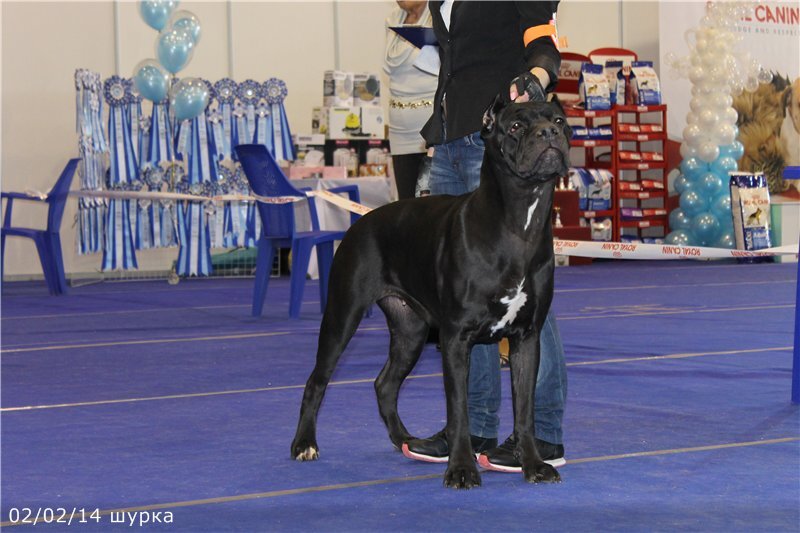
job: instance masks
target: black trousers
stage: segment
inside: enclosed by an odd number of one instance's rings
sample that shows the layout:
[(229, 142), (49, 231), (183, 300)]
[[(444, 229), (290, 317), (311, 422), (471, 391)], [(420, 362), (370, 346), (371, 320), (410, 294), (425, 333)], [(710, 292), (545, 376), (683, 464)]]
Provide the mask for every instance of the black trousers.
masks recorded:
[(394, 175), (399, 199), (404, 199), (413, 198), (415, 194), (415, 189), (420, 167), (426, 154), (424, 153), (417, 153), (398, 155), (392, 155)]

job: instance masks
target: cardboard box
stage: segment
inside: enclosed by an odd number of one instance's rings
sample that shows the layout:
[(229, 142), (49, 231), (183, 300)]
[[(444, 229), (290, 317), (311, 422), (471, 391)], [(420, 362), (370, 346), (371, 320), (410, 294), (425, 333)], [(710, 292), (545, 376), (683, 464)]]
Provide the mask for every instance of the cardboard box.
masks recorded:
[(354, 76), (352, 72), (329, 70), (324, 72), (323, 85), (323, 104), (326, 106), (353, 106)]
[(325, 135), (317, 133), (309, 135), (294, 135), (294, 142), (297, 154), (296, 164), (308, 166), (317, 166), (324, 165), (324, 155)]
[(382, 106), (336, 107), (323, 107), (312, 108), (312, 132), (323, 134), (329, 139), (356, 139), (383, 138), (385, 126)]
[(340, 166), (298, 166), (296, 165), (289, 168), (289, 178), (292, 179), (316, 178), (331, 179), (344, 179), (348, 177), (346, 167)]
[(354, 106), (380, 106), (380, 78), (378, 74), (364, 73), (354, 73), (353, 96)]

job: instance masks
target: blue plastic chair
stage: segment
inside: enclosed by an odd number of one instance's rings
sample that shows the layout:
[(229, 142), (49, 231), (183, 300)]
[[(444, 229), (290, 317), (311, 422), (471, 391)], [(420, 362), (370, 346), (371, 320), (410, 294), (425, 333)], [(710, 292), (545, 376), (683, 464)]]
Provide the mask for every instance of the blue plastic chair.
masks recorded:
[[(1, 235), (0, 254), (0, 264), (4, 260), (6, 237), (13, 236), (29, 238), (34, 241), (38, 252), (45, 280), (50, 294), (55, 295), (64, 294), (67, 290), (67, 284), (65, 279), (60, 238), (60, 227), (66, 202), (71, 184), (80, 159), (75, 158), (69, 161), (51, 190), (44, 199), (24, 193), (10, 192), (1, 192), (2, 198), (7, 200)], [(43, 230), (12, 226), (11, 220), (13, 203), (15, 199), (21, 200), (45, 202), (49, 205), (47, 223), (47, 228)]]
[[(257, 202), (258, 211), (263, 226), (259, 239), (252, 309), (252, 316), (261, 316), (276, 250), (283, 248), (292, 248), (289, 316), (294, 319), (299, 316), (311, 251), (316, 246), (319, 271), (320, 309), (324, 311), (327, 299), (329, 274), (334, 252), (334, 242), (343, 238), (345, 231), (330, 231), (320, 230), (314, 197), (308, 197), (308, 205), (312, 227), (312, 231), (297, 231), (295, 224), (295, 203), (275, 204)], [(264, 145), (238, 145), (235, 149), (252, 190), (256, 195), (265, 197), (298, 196), (306, 195), (291, 184)], [(360, 200), (357, 185), (349, 185), (328, 189), (335, 193), (347, 192), (351, 200), (356, 202)], [(353, 214), (351, 218), (351, 223), (359, 216)]]

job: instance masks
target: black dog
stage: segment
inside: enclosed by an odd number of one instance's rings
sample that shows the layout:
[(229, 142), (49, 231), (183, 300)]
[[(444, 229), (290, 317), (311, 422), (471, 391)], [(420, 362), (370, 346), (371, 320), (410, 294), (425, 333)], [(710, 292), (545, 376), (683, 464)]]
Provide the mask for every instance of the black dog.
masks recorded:
[(391, 337), (389, 359), (375, 382), (380, 412), (396, 447), (411, 439), (397, 412), (398, 389), (419, 358), (430, 326), (439, 328), (447, 406), (446, 436), (451, 449), (444, 484), (465, 489), (481, 483), (470, 445), (467, 394), (470, 349), (476, 343), (490, 343), (506, 337), (510, 340), (515, 437), (525, 479), (530, 482), (558, 482), (557, 470), (542, 461), (534, 445), (534, 391), (539, 362), (539, 335), (552, 300), (554, 266), (551, 213), (556, 178), (567, 175), (570, 129), (559, 103), (508, 104), (498, 97), (485, 114), (482, 135), (486, 147), (480, 185), (474, 192), (460, 196), (434, 196), (392, 203), (368, 213), (350, 228), (337, 250), (330, 275), (329, 295), (320, 331), (316, 365), (306, 384), (297, 431), (291, 447), (292, 458), (302, 461), (317, 459), (316, 420), (321, 401), (337, 361), (371, 303), (377, 302), (387, 319)]

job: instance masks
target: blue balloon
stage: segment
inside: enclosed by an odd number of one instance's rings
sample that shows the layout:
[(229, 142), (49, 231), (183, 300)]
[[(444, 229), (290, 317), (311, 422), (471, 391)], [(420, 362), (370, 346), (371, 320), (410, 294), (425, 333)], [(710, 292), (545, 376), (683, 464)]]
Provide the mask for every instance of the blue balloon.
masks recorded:
[(723, 182), (721, 178), (714, 172), (708, 172), (700, 177), (698, 185), (699, 186), (698, 190), (707, 197), (711, 198), (717, 195), (722, 190)]
[(680, 170), (687, 180), (692, 181), (694, 180), (704, 173), (708, 171), (708, 164), (696, 157), (691, 157), (683, 160), (680, 164)]
[(679, 201), (680, 207), (688, 216), (695, 216), (707, 210), (708, 206), (708, 202), (707, 198), (697, 191), (693, 189), (690, 189), (681, 194)]
[(681, 174), (674, 180), (673, 184), (674, 190), (680, 194), (681, 194), (685, 191), (690, 189), (694, 187), (694, 182), (690, 181), (682, 174)]
[(188, 32), (175, 29), (166, 29), (159, 34), (156, 44), (156, 54), (159, 61), (167, 71), (174, 74), (184, 68), (191, 58), (194, 46), (194, 42)]
[(670, 232), (665, 239), (665, 243), (671, 245), (677, 245), (692, 246), (697, 244), (697, 238), (688, 230), (680, 229)]
[(155, 59), (147, 59), (142, 61), (134, 68), (133, 75), (133, 82), (142, 97), (155, 103), (160, 103), (166, 100), (168, 96), (169, 86), (169, 74)]
[(718, 237), (714, 243), (714, 247), (730, 249), (734, 249), (736, 248), (734, 235), (732, 231), (723, 231)]
[(720, 157), (731, 157), (738, 161), (744, 154), (744, 147), (742, 143), (737, 140), (732, 143), (733, 144), (722, 146), (720, 148)]
[(710, 170), (721, 177), (728, 178), (728, 172), (738, 170), (738, 164), (736, 159), (730, 156), (722, 156), (710, 164)]
[(710, 205), (710, 211), (718, 220), (723, 228), (732, 227), (733, 222), (731, 208), (731, 198), (729, 192), (722, 193), (713, 199)]
[(145, 23), (160, 32), (166, 26), (172, 12), (179, 3), (177, 0), (142, 0), (139, 4), (139, 8), (140, 14)]
[(691, 233), (696, 236), (701, 245), (705, 246), (716, 241), (720, 233), (720, 224), (716, 217), (709, 212), (703, 212), (693, 217), (691, 223)]
[(676, 208), (670, 212), (669, 217), (669, 225), (670, 229), (674, 230), (681, 229), (689, 229), (691, 224), (692, 218), (685, 213), (682, 209)]
[(202, 80), (198, 78), (184, 78), (177, 82), (172, 88), (170, 92), (170, 105), (178, 121), (188, 120), (196, 117), (203, 113), (208, 104), (209, 98), (209, 92), (207, 84)]
[(167, 28), (176, 29), (180, 31), (187, 31), (196, 45), (199, 41), (201, 36), (201, 26), (198, 17), (192, 12), (185, 10), (181, 10), (173, 13), (168, 22)]

